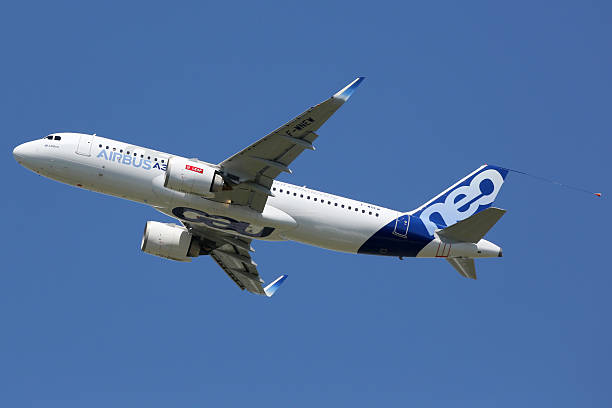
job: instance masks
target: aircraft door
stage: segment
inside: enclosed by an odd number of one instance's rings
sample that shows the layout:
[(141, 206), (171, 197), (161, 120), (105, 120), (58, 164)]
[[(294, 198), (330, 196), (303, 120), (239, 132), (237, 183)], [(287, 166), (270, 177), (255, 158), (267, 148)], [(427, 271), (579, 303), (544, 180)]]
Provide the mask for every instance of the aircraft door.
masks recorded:
[(393, 232), (393, 234), (397, 235), (406, 239), (410, 221), (410, 215), (402, 215), (396, 219), (395, 228)]
[(81, 134), (79, 138), (78, 147), (77, 145), (76, 153), (80, 155), (86, 156), (90, 156), (93, 142), (94, 135)]

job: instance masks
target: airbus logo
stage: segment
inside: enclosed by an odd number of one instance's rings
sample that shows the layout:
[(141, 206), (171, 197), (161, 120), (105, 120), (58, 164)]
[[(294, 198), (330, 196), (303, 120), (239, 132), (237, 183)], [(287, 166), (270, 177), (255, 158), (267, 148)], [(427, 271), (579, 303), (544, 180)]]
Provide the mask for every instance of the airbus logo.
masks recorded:
[[(437, 228), (449, 226), (474, 214), (482, 205), (490, 205), (495, 199), (504, 181), (503, 176), (496, 169), (488, 169), (476, 175), (468, 185), (458, 187), (450, 192), (443, 201), (434, 203), (422, 211), (420, 218), (431, 236)], [(433, 214), (438, 214), (444, 223), (444, 225), (439, 225), (430, 219)]]
[(168, 165), (156, 162), (152, 164), (151, 160), (136, 157), (136, 156), (133, 157), (129, 155), (116, 152), (112, 151), (107, 153), (106, 150), (101, 150), (99, 154), (95, 157), (99, 158), (103, 158), (105, 160), (125, 165), (132, 165), (133, 167), (140, 168), (145, 169), (143, 170), (157, 169), (165, 171)]

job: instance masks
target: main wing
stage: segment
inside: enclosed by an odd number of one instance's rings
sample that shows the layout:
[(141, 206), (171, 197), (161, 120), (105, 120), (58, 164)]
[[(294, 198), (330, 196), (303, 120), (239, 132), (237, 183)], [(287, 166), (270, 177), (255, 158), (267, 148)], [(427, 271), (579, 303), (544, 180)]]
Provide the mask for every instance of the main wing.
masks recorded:
[(257, 264), (252, 260), (250, 252), (254, 251), (250, 244), (252, 240), (212, 230), (204, 227), (183, 222), (193, 235), (198, 237), (201, 241), (202, 247), (217, 263), (224, 271), (242, 290), (261, 295), (272, 296), (288, 275), (281, 275), (271, 283), (264, 287), (264, 281), (261, 279), (257, 269)]
[(269, 196), (273, 195), (270, 190), (273, 180), (282, 172), (292, 173), (289, 166), (298, 155), (307, 149), (314, 150), (313, 142), (318, 136), (315, 132), (347, 101), (364, 77), (358, 77), (344, 88), (325, 101), (309, 109), (292, 120), (256, 142), (225, 160), (219, 164), (225, 179), (233, 185), (232, 190), (218, 193), (214, 199), (220, 201), (231, 200), (232, 204), (248, 206), (257, 211), (262, 211)]

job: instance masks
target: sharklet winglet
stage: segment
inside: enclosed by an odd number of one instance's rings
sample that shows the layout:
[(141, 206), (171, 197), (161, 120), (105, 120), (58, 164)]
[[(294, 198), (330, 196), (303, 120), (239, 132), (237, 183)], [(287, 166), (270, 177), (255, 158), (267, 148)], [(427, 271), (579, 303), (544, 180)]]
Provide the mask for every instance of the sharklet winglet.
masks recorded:
[(346, 102), (354, 92), (355, 90), (365, 78), (366, 77), (358, 77), (353, 81), (341, 90), (335, 94), (334, 93), (333, 98), (339, 99), (343, 101), (344, 102)]
[(264, 288), (264, 291), (267, 297), (271, 297), (278, 289), (287, 277), (289, 275), (282, 275), (277, 278), (271, 283)]

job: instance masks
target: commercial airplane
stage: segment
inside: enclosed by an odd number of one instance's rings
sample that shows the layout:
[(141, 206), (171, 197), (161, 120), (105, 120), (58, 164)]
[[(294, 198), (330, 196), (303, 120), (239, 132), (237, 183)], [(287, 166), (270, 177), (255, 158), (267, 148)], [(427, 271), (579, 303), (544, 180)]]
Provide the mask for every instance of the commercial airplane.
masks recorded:
[(292, 173), (288, 166), (305, 150), (315, 150), (313, 143), (318, 136), (315, 132), (347, 101), (364, 78), (359, 77), (327, 100), (311, 108), (271, 133), (218, 164), (207, 163), (195, 158), (186, 158), (93, 135), (76, 133), (56, 133), (17, 146), (12, 153), (19, 164), (43, 176), (78, 187), (146, 204), (179, 221), (182, 225), (147, 221), (140, 248), (146, 253), (178, 261), (188, 261), (200, 255), (210, 255), (233, 281), (242, 289), (257, 294), (272, 296), (287, 276), (282, 275), (265, 287), (251, 256), (251, 240), (283, 241), (291, 240), (340, 252), (400, 257), (444, 258), (464, 277), (476, 279), (474, 258), (502, 257), (502, 248), (482, 238), (506, 211), (491, 206), (508, 174), (506, 169), (489, 165), (483, 165), (418, 208), (407, 212), (395, 210), (274, 180), (281, 172)]

